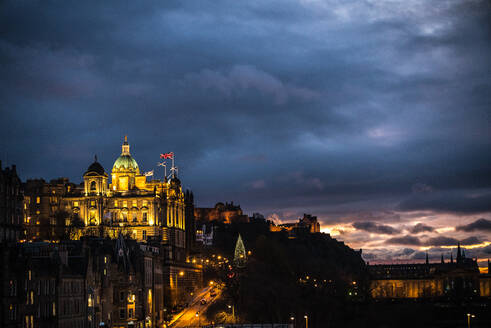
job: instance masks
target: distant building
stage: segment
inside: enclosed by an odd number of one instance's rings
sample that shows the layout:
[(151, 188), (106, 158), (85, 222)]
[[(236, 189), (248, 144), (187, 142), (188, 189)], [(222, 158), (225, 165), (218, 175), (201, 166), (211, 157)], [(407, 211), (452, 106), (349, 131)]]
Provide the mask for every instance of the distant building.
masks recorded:
[(488, 269), (486, 274), (481, 274), (480, 277), (479, 281), (480, 285), (480, 294), (481, 296), (491, 298), (491, 264), (488, 258)]
[(23, 238), (23, 198), (21, 182), (17, 174), (15, 165), (3, 169), (0, 160), (0, 243), (5, 242), (14, 242)]
[(249, 217), (246, 215), (244, 215), (240, 205), (235, 205), (233, 202), (229, 203), (223, 203), (219, 202), (212, 208), (195, 208), (194, 211), (195, 221), (202, 223), (211, 222), (213, 221), (226, 223), (228, 224), (234, 222), (249, 222)]
[(201, 229), (196, 230), (196, 242), (204, 246), (212, 246), (213, 242), (215, 227), (213, 224), (208, 224), (210, 225), (203, 224)]
[(489, 296), (489, 286), (481, 280), (476, 259), (465, 258), (459, 244), (456, 261), (444, 262), (443, 257), (441, 263), (429, 263), (428, 258), (424, 264), (368, 265), (368, 272), (371, 280), (370, 287), (371, 296), (374, 298), (384, 299), (399, 298), (460, 298), (482, 296)]
[(276, 225), (272, 224), (269, 229), (274, 232), (283, 231), (288, 231), (290, 238), (295, 238), (297, 232), (320, 233), (320, 225), (318, 221), (316, 216), (313, 216), (309, 214), (304, 214), (303, 218), (300, 218), (298, 222), (294, 223), (288, 223)]

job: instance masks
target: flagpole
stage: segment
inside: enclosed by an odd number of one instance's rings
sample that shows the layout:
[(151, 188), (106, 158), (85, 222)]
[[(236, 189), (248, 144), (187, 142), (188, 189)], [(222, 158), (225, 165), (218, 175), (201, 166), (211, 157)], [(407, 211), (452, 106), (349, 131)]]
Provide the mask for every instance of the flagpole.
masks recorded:
[(174, 160), (175, 156), (173, 152), (172, 155), (172, 162), (173, 174), (173, 178), (175, 178), (175, 165)]

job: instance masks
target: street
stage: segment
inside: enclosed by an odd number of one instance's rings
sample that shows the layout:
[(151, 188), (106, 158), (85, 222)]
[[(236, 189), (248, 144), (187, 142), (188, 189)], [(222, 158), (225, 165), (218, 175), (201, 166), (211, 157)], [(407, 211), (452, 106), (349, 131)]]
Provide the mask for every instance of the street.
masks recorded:
[[(176, 328), (182, 328), (192, 326), (198, 326), (208, 324), (208, 323), (202, 314), (203, 314), (209, 305), (219, 298), (221, 294), (221, 290), (219, 288), (215, 288), (216, 294), (215, 298), (210, 296), (211, 291), (211, 287), (206, 287), (197, 293), (197, 296), (191, 301), (189, 306), (176, 315), (173, 320), (169, 323), (169, 327)], [(201, 304), (201, 300), (206, 300), (206, 304)], [(199, 315), (197, 316), (197, 312)]]

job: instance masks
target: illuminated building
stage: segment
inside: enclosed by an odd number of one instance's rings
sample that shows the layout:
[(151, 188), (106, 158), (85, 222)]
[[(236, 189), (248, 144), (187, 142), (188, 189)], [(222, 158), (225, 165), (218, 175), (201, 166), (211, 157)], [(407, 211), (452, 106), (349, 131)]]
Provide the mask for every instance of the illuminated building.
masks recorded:
[(229, 203), (223, 203), (219, 202), (212, 208), (194, 208), (194, 215), (197, 222), (204, 223), (215, 221), (229, 224), (233, 222), (249, 222), (249, 217), (246, 215), (244, 215), (240, 205), (235, 205), (233, 202)]
[(300, 218), (298, 222), (292, 223), (287, 223), (276, 225), (271, 224), (270, 229), (272, 232), (287, 231), (290, 238), (295, 238), (298, 232), (319, 233), (320, 231), (320, 225), (318, 221), (316, 216), (313, 216), (309, 214), (304, 214), (303, 218)]
[(370, 286), (371, 296), (378, 299), (429, 298), (468, 298), (480, 296), (489, 297), (489, 282), (484, 275), (480, 275), (476, 259), (466, 258), (458, 245), (457, 256), (456, 261), (444, 262), (443, 257), (441, 263), (429, 263), (428, 258), (424, 264), (403, 264), (381, 265), (368, 265), (368, 271), (371, 281)]
[[(126, 239), (130, 238), (144, 246), (157, 248), (162, 265), (157, 266), (161, 272), (161, 280), (166, 287), (163, 298), (168, 306), (184, 303), (188, 294), (201, 285), (202, 281), (201, 267), (189, 261), (195, 239), (193, 194), (189, 191), (183, 192), (181, 183), (176, 174), (162, 180), (150, 180), (141, 172), (138, 164), (131, 154), (129, 142), (125, 136), (120, 156), (116, 158), (109, 175), (96, 158), (83, 174), (83, 182), (78, 185), (71, 183), (65, 178), (54, 180), (47, 183), (43, 180), (29, 180), (25, 185), (25, 194), (28, 240), (44, 241), (75, 240), (87, 237), (117, 239), (121, 235)], [(152, 289), (152, 299), (158, 297), (158, 291)], [(181, 277), (175, 279), (178, 272), (186, 273)]]

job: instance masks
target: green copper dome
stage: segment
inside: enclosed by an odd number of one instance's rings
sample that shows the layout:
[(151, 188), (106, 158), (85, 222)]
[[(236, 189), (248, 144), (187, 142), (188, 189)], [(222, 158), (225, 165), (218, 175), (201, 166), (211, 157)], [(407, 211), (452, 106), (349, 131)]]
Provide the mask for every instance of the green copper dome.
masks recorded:
[(121, 155), (117, 158), (113, 166), (113, 170), (119, 171), (119, 170), (139, 172), (138, 164), (137, 163), (133, 158), (130, 153), (130, 148), (126, 135), (122, 146), (122, 151)]
[(122, 170), (120, 169), (127, 170), (138, 171), (138, 165), (137, 163), (131, 155), (120, 155), (116, 160), (113, 166), (113, 170)]

